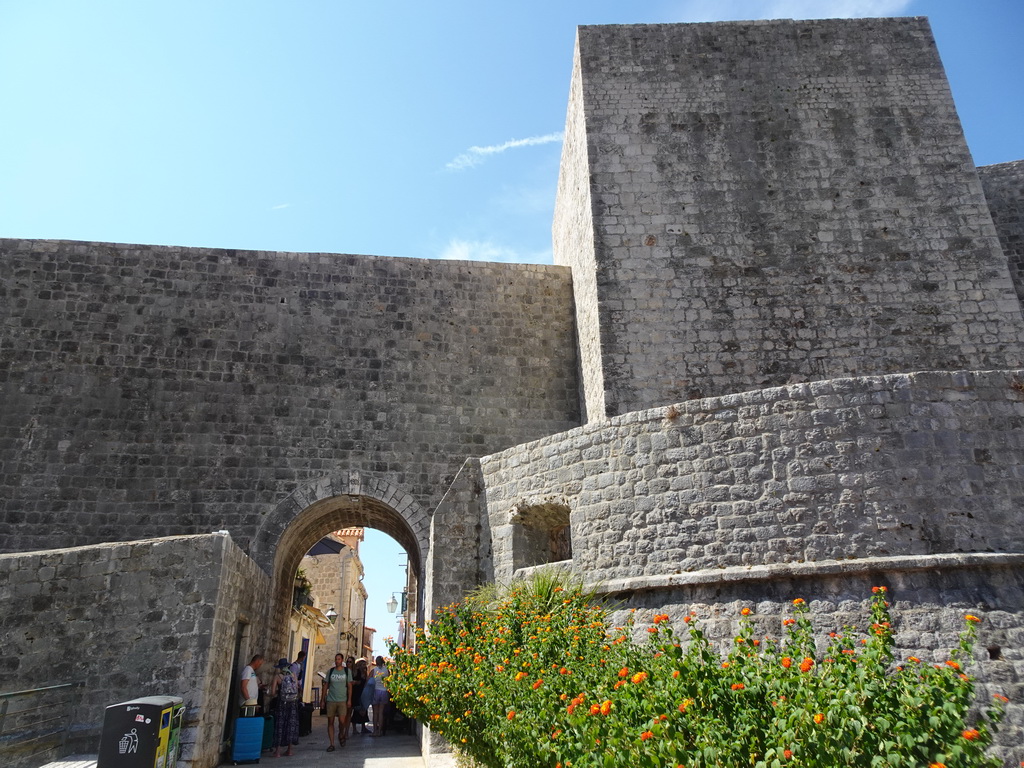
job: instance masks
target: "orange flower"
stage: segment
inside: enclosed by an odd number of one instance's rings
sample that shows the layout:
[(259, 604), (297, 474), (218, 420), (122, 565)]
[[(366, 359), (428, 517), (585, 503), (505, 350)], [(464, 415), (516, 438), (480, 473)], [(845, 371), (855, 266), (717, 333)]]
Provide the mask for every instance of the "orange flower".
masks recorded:
[(797, 598), (792, 601), (795, 606), (801, 605), (805, 605), (805, 600), (802, 598)]
[(946, 768), (945, 764), (944, 764), (940, 762), (934, 762), (929, 765), (929, 768)]
[(672, 678), (677, 679), (680, 675), (680, 671), (678, 670), (674, 670), (672, 674)]
[(735, 683), (731, 685), (731, 689), (734, 690), (741, 690), (745, 688), (745, 685), (742, 683)]
[(648, 675), (646, 672), (639, 672), (634, 675), (631, 679), (634, 684), (638, 684), (641, 683), (647, 679)]
[(610, 712), (612, 710), (613, 704), (610, 700), (605, 700), (600, 707), (600, 713), (606, 717)]
[(813, 659), (809, 657), (805, 657), (800, 666), (800, 670), (805, 673), (809, 671), (813, 667), (814, 663)]
[(789, 657), (783, 657), (780, 662), (783, 667), (787, 669), (791, 667), (792, 663), (792, 659)]
[(678, 711), (681, 713), (685, 713), (689, 707), (693, 703), (693, 699), (685, 699), (678, 707)]
[(962, 737), (966, 740), (970, 741), (977, 740), (980, 735), (979, 731), (975, 729), (967, 729), (962, 732)]
[(668, 614), (660, 614), (653, 617), (653, 624), (659, 624), (663, 622), (668, 621), (669, 617)]
[(742, 615), (746, 616), (751, 614), (751, 609), (748, 607), (744, 607), (741, 611), (741, 615)]
[(525, 672), (521, 671), (516, 674), (515, 678), (514, 678), (516, 682), (520, 681), (526, 677), (527, 675)]
[(507, 719), (511, 721), (515, 718), (516, 714), (515, 710), (510, 710), (507, 714)]
[(658, 629), (655, 627), (650, 627), (647, 629), (648, 633), (649, 633), (653, 634), (658, 632)]
[(627, 667), (624, 667), (619, 670), (618, 675), (618, 676), (623, 678), (628, 676), (629, 675), (629, 671)]
[(872, 588), (872, 593), (876, 594), (883, 593), (887, 592), (887, 587), (883, 586), (876, 586)]
[(814, 715), (813, 719), (816, 724), (820, 724), (824, 719), (825, 717), (823, 713), (818, 713)]
[(692, 617), (689, 615), (683, 618), (684, 623), (690, 623)]
[(533, 683), (532, 688), (535, 690), (539, 689), (543, 684), (543, 679), (539, 679)]
[(784, 758), (787, 759), (791, 759), (793, 755), (793, 752), (789, 749), (785, 749), (783, 753)]
[(641, 734), (640, 738), (645, 741), (653, 737), (654, 735), (652, 731), (648, 730)]
[(790, 626), (794, 624), (795, 624), (795, 619), (789, 618), (788, 618), (783, 621), (783, 625), (786, 626)]
[(592, 704), (589, 711), (591, 715), (596, 715), (600, 713), (600, 705), (596, 704)]
[(626, 685), (626, 681), (622, 680), (619, 680), (614, 684), (613, 689), (616, 690), (625, 685)]
[(948, 666), (956, 670), (960, 670), (960, 666), (956, 661), (948, 660), (944, 663)]
[(920, 659), (914, 656), (911, 656), (907, 658), (909, 662), (919, 663)]
[(965, 617), (967, 621), (974, 623), (980, 623), (981, 619), (978, 617), (967, 613), (966, 617)]

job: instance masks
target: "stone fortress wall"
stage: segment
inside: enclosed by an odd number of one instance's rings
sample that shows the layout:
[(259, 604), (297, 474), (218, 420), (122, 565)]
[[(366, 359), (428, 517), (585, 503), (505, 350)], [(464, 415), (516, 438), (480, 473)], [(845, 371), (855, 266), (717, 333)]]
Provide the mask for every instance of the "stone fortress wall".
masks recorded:
[[(791, 597), (805, 597), (822, 622), (856, 623), (872, 584), (892, 587), (900, 647), (939, 660), (967, 610), (983, 617), (979, 678), (1012, 699), (998, 753), (1012, 765), (1024, 758), (1024, 625), (1021, 422), (1024, 417), (1024, 324), (1019, 298), (1020, 162), (975, 171), (925, 19), (581, 27), (577, 41), (553, 234), (557, 267), (39, 241), (0, 241), (0, 552), (0, 599), (7, 605), (25, 591), (89, 602), (62, 570), (45, 570), (77, 550), (22, 554), (26, 550), (78, 545), (139, 548), (141, 571), (155, 578), (165, 566), (146, 559), (147, 538), (182, 534), (201, 551), (211, 530), (230, 531), (232, 570), (180, 589), (219, 606), (222, 592), (235, 598), (206, 640), (184, 649), (211, 672), (210, 690), (227, 691), (236, 671), (215, 664), (244, 630), (246, 647), (274, 652), (287, 583), (304, 550), (326, 532), (350, 525), (379, 526), (410, 547), (421, 617), (482, 581), (553, 567), (575, 569), (641, 613), (700, 611), (718, 637), (732, 637), (740, 605), (753, 607), (768, 632)], [(39, 612), (15, 611), (0, 626), (20, 682), (50, 680), (50, 661), (27, 645), (43, 623), (63, 620), (44, 599)], [(215, 763), (217, 711), (192, 709), (190, 766)], [(138, 619), (147, 615), (106, 581), (98, 586)], [(111, 642), (98, 616), (95, 633), (79, 643)], [(250, 574), (249, 590), (223, 583)]]
[(65, 242), (0, 240), (4, 276), (0, 289), (0, 402), (0, 552), (226, 530), (246, 550), (269, 511), (298, 486), (341, 471), (386, 478), (426, 509), (433, 509), (467, 455), (484, 454), (579, 424), (570, 278), (565, 268), (314, 254), (290, 254)]
[[(740, 607), (753, 607), (765, 632), (776, 635), (789, 600), (805, 596), (826, 630), (863, 622), (870, 585), (886, 584), (894, 591), (900, 647), (923, 658), (944, 659), (968, 610), (985, 617), (977, 671), (985, 689), (1013, 699), (997, 749), (1009, 766), (1024, 758), (1024, 597), (1020, 590), (1024, 560), (1022, 420), (1024, 416), (1024, 336), (1015, 252), (1020, 242), (1023, 187), (1020, 162), (975, 171), (926, 19), (580, 27), (578, 32), (553, 233), (556, 262), (573, 268), (586, 425), (479, 459), (479, 485), (495, 578), (503, 581), (548, 567), (573, 570), (644, 618), (663, 611), (676, 619), (695, 609), (723, 642), (735, 635)], [(571, 559), (559, 559), (548, 535), (567, 521), (571, 529)]]
[[(555, 225), (555, 262), (573, 266), (580, 326), (601, 337), (581, 354), (591, 420), (673, 402), (801, 381), (929, 369), (988, 369), (1020, 366), (1023, 323), (1000, 246), (926, 19), (887, 19), (580, 27), (578, 35)], [(580, 221), (592, 218), (593, 241), (580, 241)]]
[(1006, 256), (1008, 264), (1019, 298), (1024, 302), (1024, 160), (980, 167), (978, 171), (1002, 249)]

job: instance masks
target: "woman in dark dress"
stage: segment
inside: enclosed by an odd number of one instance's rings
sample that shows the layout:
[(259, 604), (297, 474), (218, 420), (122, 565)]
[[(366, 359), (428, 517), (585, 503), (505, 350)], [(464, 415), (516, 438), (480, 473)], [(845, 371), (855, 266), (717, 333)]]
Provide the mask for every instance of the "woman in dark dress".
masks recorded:
[[(363, 691), (367, 680), (367, 661), (361, 658), (354, 663), (353, 676), (353, 705), (351, 719), (354, 734), (358, 732), (367, 733), (367, 712), (361, 703)], [(353, 659), (349, 656), (349, 664), (352, 669)]]
[(278, 758), (282, 746), (287, 747), (286, 755), (292, 755), (292, 745), (298, 743), (299, 728), (298, 709), (299, 690), (297, 681), (290, 669), (290, 664), (286, 658), (281, 658), (277, 665), (277, 673), (272, 683), (271, 693), (275, 698), (275, 726), (273, 746), (275, 750), (274, 756)]

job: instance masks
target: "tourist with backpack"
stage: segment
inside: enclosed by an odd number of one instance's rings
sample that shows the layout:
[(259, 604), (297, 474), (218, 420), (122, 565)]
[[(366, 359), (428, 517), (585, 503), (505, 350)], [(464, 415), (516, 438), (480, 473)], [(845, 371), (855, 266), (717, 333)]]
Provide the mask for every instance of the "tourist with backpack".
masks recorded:
[(286, 756), (292, 755), (292, 745), (298, 743), (299, 723), (298, 709), (299, 695), (299, 686), (297, 678), (292, 672), (287, 658), (281, 658), (277, 665), (277, 673), (271, 685), (271, 693), (275, 700), (274, 747), (274, 756), (279, 758), (282, 745), (287, 747)]
[(323, 692), (321, 696), (321, 708), (326, 710), (328, 725), (329, 746), (326, 751), (331, 752), (335, 751), (335, 718), (338, 722), (338, 746), (344, 746), (347, 740), (348, 715), (352, 697), (353, 680), (346, 664), (344, 654), (338, 653), (335, 657), (335, 666), (329, 670), (324, 677)]

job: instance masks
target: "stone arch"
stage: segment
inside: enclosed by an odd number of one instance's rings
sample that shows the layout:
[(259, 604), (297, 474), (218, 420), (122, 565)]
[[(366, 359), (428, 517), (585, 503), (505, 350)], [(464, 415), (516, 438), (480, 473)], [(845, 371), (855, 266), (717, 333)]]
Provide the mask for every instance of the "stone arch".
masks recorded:
[(355, 526), (370, 527), (390, 535), (406, 550), (415, 588), (410, 597), (416, 618), (421, 616), (423, 569), (429, 546), (429, 515), (411, 496), (382, 479), (354, 472), (343, 475), (325, 478), (298, 488), (278, 504), (261, 526), (252, 542), (249, 555), (271, 576), (271, 613), (268, 634), (271, 649), (283, 649), (294, 573), (306, 551), (329, 531)]

